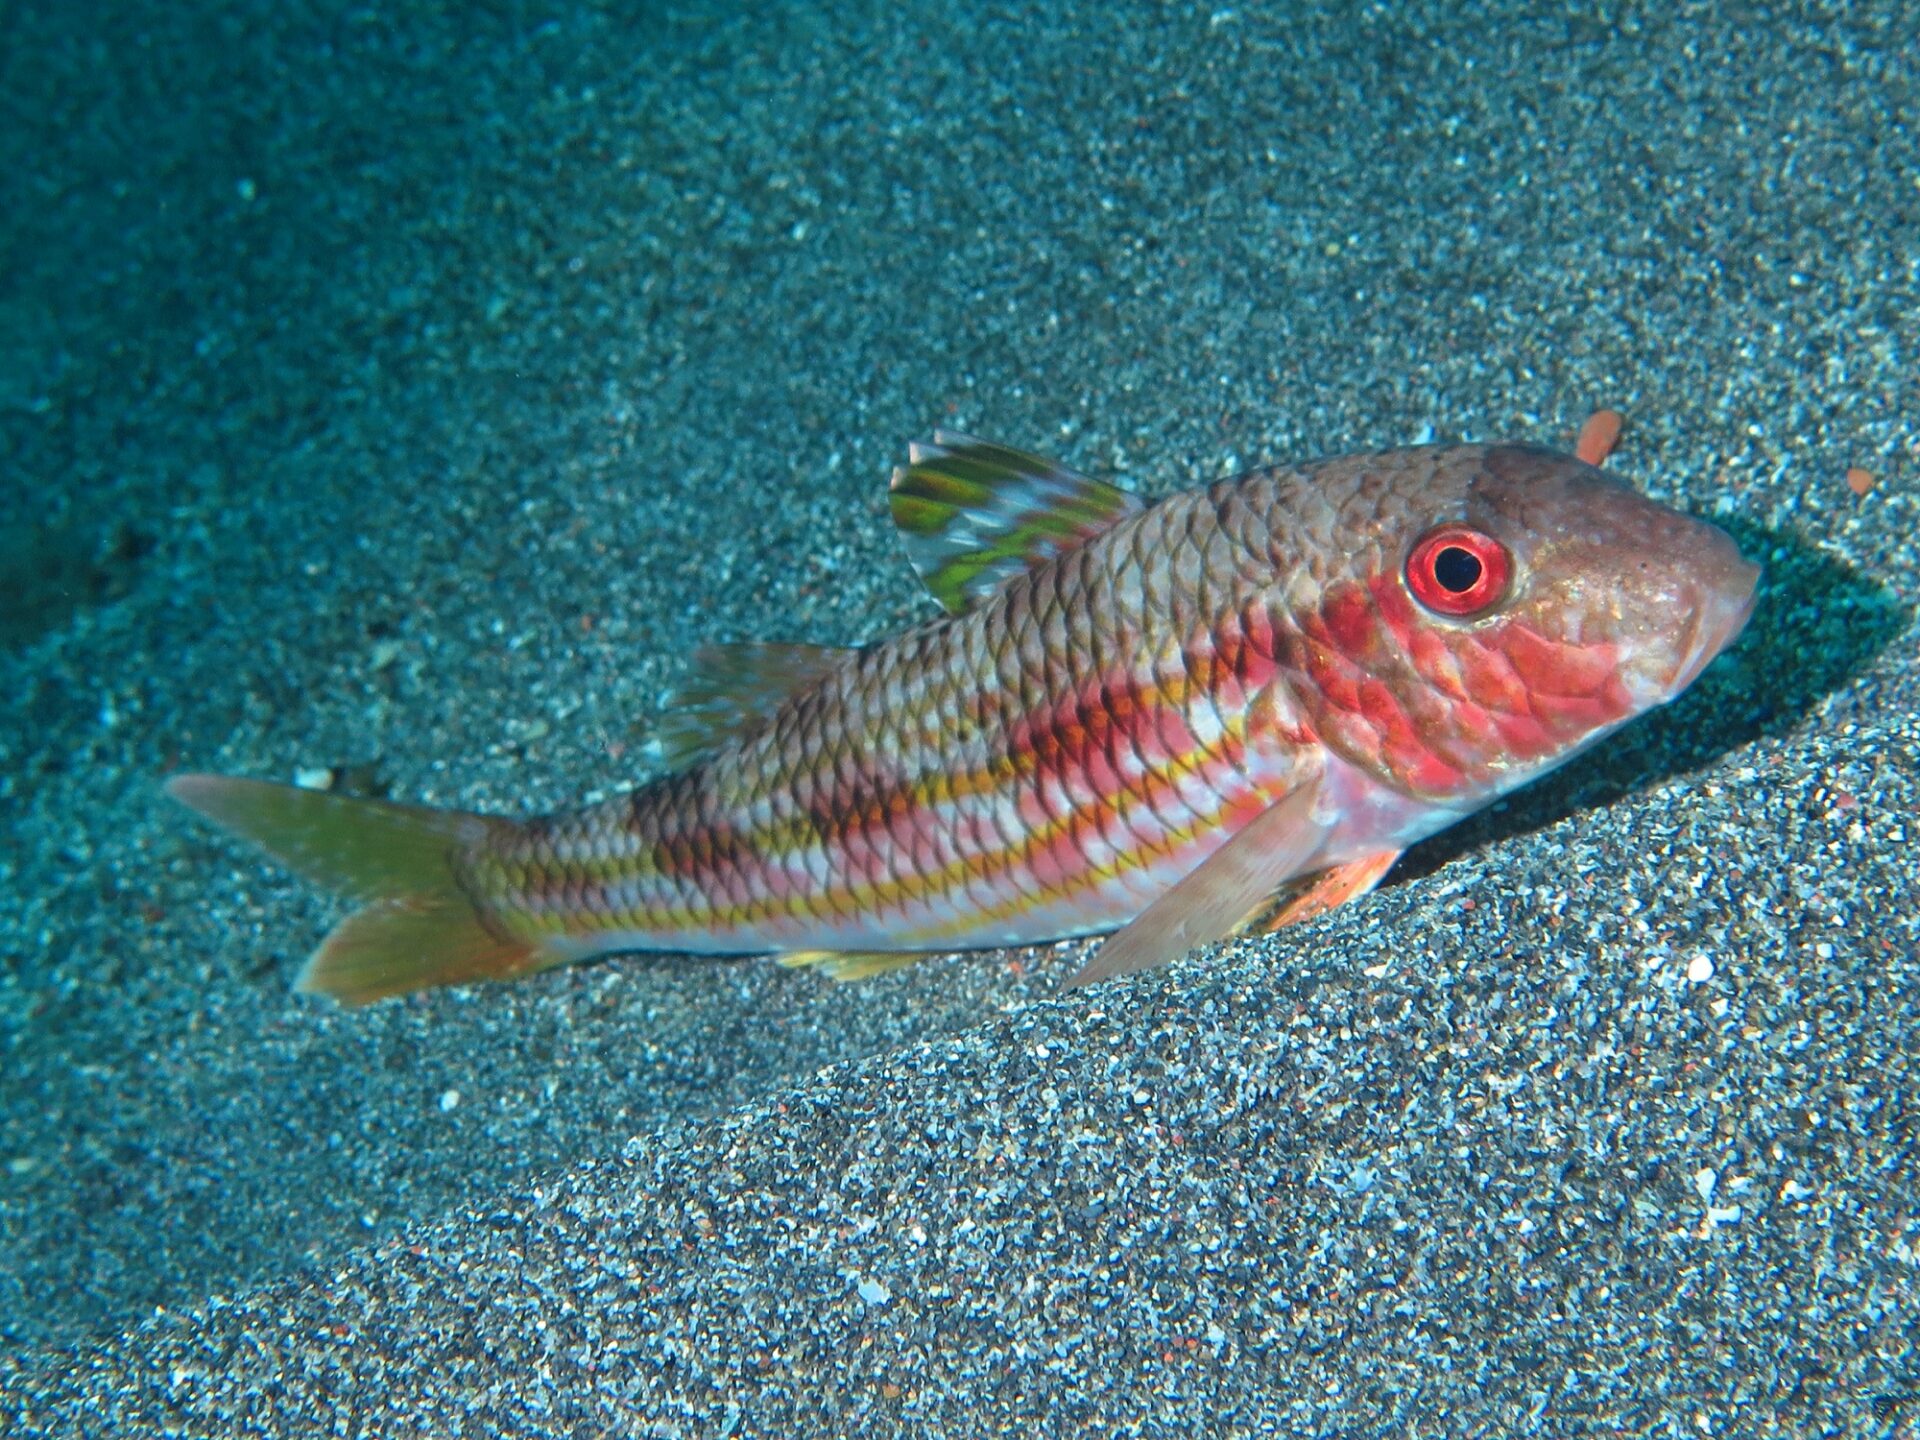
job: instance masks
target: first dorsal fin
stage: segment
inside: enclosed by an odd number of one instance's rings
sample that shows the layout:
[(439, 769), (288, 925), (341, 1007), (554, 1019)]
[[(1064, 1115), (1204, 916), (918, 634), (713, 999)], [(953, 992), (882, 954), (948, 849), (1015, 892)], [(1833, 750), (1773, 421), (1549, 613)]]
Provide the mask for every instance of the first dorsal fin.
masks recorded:
[(909, 464), (896, 470), (891, 483), (890, 507), (913, 565), (937, 600), (952, 614), (964, 613), (1015, 575), (1080, 544), (1144, 506), (1139, 497), (1039, 457), (955, 433), (936, 431), (932, 441), (910, 445)]
[(678, 769), (729, 741), (745, 738), (795, 692), (829, 672), (858, 652), (852, 649), (776, 643), (752, 642), (698, 646), (691, 656), (689, 673), (663, 696), (663, 710), (645, 744), (652, 757)]

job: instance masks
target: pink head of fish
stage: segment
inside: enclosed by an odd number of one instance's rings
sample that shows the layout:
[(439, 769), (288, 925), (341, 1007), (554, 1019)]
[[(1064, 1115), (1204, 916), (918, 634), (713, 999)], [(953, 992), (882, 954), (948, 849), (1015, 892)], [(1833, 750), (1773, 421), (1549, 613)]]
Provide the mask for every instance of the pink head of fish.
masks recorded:
[(1650, 500), (1593, 466), (1557, 452), (1520, 446), (1426, 448), (1305, 469), (1301, 477), (1315, 493), (1307, 530), (1275, 535), (1275, 562), (1293, 578), (1274, 607), (1278, 659), (1291, 680), (1290, 693), (1321, 742), (1378, 786), (1448, 810), (1470, 810), (1550, 769), (1636, 715), (1674, 698), (1739, 634), (1751, 613), (1759, 574), (1722, 530)]

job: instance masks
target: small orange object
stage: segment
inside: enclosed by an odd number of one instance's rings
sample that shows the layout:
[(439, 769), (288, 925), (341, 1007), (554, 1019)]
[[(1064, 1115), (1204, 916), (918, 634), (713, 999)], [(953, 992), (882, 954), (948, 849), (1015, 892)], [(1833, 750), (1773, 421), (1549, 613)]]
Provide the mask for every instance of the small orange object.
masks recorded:
[(1867, 470), (1858, 466), (1847, 469), (1846, 478), (1849, 487), (1856, 496), (1865, 496), (1875, 485), (1875, 477)]
[(1593, 413), (1582, 426), (1575, 444), (1575, 455), (1587, 464), (1598, 466), (1610, 456), (1617, 446), (1623, 425), (1623, 416), (1613, 409), (1602, 409)]

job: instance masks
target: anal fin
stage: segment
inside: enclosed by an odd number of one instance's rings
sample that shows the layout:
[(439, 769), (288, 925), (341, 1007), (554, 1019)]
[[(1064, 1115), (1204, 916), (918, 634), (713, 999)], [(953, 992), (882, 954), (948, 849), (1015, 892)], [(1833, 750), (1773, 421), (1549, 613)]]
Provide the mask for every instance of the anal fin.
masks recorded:
[(814, 968), (826, 973), (833, 981), (844, 982), (873, 977), (911, 964), (925, 957), (923, 953), (914, 951), (837, 951), (816, 949), (785, 952), (776, 957), (781, 965), (793, 968)]

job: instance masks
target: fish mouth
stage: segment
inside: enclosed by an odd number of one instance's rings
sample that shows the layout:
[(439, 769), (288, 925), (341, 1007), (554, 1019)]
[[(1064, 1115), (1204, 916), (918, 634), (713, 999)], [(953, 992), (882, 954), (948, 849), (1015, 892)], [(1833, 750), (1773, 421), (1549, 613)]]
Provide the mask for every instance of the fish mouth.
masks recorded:
[(1690, 686), (1708, 664), (1733, 642), (1745, 628), (1755, 608), (1761, 568), (1737, 557), (1692, 615), (1690, 640), (1670, 683), (1666, 698), (1673, 698)]

